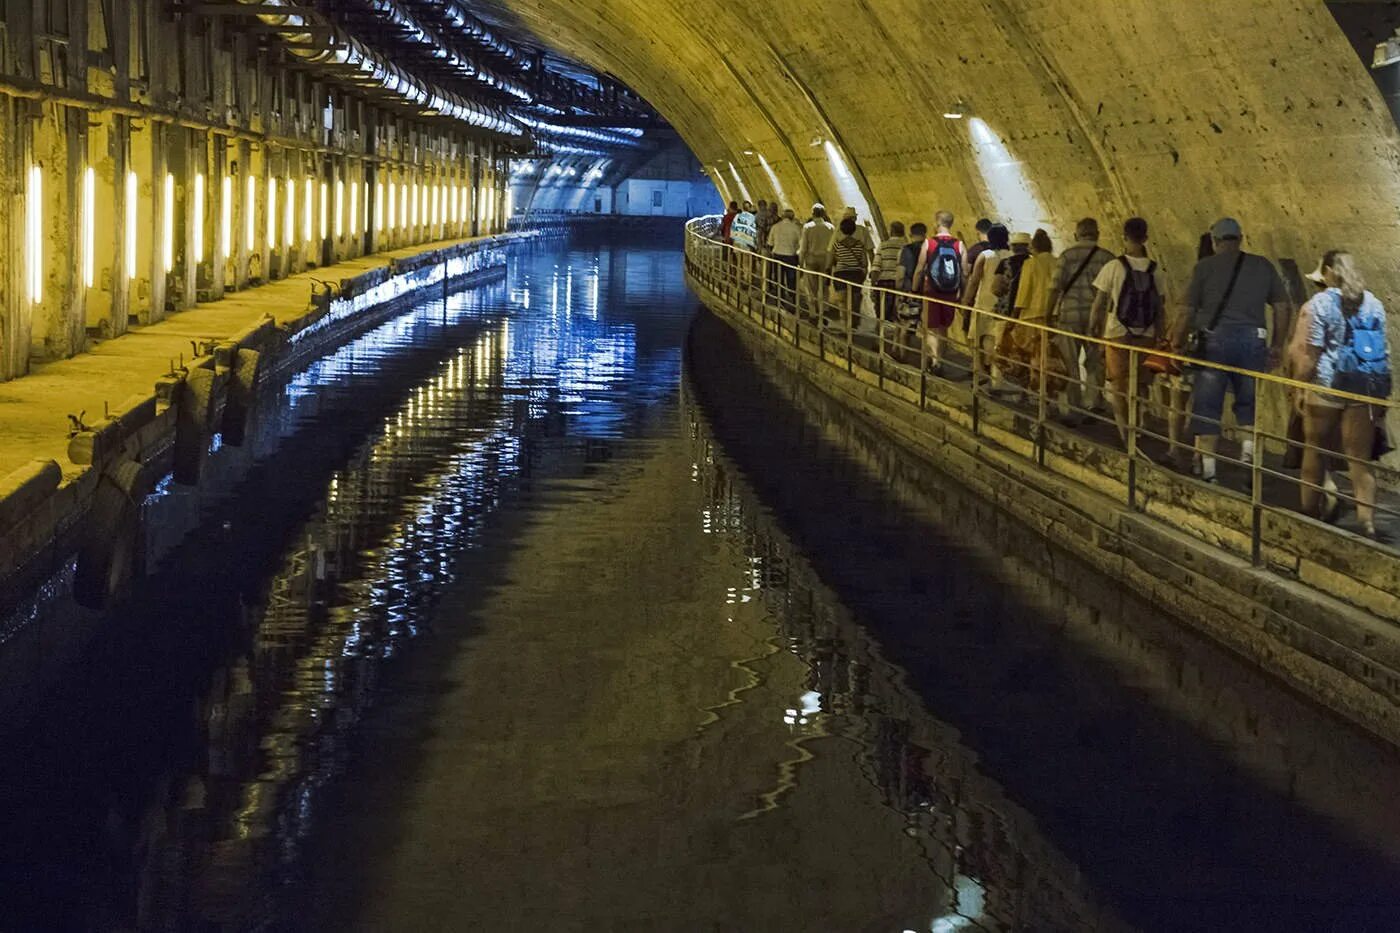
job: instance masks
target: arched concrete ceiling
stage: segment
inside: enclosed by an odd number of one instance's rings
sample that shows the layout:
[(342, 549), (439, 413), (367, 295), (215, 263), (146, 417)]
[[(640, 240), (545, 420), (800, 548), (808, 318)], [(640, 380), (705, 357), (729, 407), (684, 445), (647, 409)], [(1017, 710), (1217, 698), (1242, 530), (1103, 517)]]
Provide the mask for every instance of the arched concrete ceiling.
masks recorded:
[[(721, 166), (726, 187), (738, 194), (730, 163), (755, 199), (776, 193), (802, 210), (815, 195), (831, 203), (857, 203), (862, 191), (884, 219), (928, 218), (941, 206), (955, 211), (965, 231), (975, 215), (990, 214), (1022, 226), (1046, 225), (1063, 245), (1080, 215), (1097, 215), (1112, 230), (1123, 217), (1138, 212), (1153, 222), (1154, 247), (1178, 282), (1189, 270), (1198, 236), (1221, 213), (1240, 217), (1254, 250), (1309, 266), (1323, 248), (1342, 244), (1358, 252), (1382, 296), (1400, 286), (1400, 162), (1395, 125), (1361, 62), (1320, 0), (1123, 2), (1119, 0), (968, 0), (942, 8), (917, 0), (494, 0), (496, 5), (559, 51), (622, 78), (672, 122), (707, 167)], [(965, 120), (943, 118), (959, 99), (965, 103)], [(857, 185), (839, 180), (841, 159), (848, 163)]]

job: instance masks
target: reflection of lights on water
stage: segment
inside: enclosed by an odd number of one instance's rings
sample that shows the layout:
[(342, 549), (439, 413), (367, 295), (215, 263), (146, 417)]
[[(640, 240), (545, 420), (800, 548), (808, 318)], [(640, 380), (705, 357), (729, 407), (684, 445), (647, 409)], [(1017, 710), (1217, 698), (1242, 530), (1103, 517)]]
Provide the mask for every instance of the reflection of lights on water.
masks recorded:
[[(957, 874), (954, 880), (952, 911), (935, 918), (931, 922), (928, 933), (951, 933), (971, 927), (981, 928), (979, 921), (983, 918), (985, 911), (985, 889), (980, 882), (964, 874)], [(903, 933), (920, 933), (907, 928)]]
[(813, 717), (822, 710), (820, 693), (813, 691), (808, 691), (800, 697), (798, 707), (786, 709), (782, 720), (789, 725), (807, 725)]

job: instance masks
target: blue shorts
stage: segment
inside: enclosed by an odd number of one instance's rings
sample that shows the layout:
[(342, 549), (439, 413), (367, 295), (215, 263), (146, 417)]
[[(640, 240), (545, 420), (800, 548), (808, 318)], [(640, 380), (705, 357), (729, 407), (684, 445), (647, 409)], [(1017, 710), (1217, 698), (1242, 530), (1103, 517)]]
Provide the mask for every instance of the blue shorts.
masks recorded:
[[(1195, 369), (1192, 398), (1192, 432), (1197, 435), (1212, 436), (1221, 434), (1219, 421), (1223, 413), (1224, 400), (1227, 390), (1234, 394), (1233, 411), (1236, 424), (1244, 426), (1253, 425), (1255, 420), (1256, 380), (1252, 377), (1202, 366)], [(1268, 364), (1268, 344), (1256, 328), (1220, 330), (1208, 337), (1204, 361), (1263, 373)]]

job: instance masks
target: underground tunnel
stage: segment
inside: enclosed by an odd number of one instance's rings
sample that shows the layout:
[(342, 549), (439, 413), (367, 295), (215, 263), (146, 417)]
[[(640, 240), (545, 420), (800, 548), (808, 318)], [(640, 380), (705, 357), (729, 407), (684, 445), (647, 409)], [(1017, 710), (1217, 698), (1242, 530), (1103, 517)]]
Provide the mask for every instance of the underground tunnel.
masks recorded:
[(1400, 294), (1400, 5), (1390, 0), (1136, 3), (978, 0), (945, 10), (907, 2), (574, 0), (0, 0), (0, 737), (0, 930), (522, 930), (925, 931), (1397, 929), (1400, 919), (1400, 483), (1400, 423), (1390, 370)]

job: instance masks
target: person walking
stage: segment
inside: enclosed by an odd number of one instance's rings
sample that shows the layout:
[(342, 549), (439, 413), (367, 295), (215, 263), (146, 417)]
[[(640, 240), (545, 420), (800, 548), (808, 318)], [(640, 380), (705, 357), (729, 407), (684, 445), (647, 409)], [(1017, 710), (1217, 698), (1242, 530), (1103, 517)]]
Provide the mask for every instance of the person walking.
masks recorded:
[(1336, 450), (1347, 458), (1359, 520), (1366, 536), (1380, 538), (1375, 520), (1376, 480), (1370, 463), (1385, 445), (1378, 442), (1378, 431), (1384, 433), (1384, 408), (1364, 401), (1330, 395), (1326, 390), (1338, 390), (1383, 401), (1391, 395), (1392, 387), (1385, 309), (1379, 300), (1368, 290), (1351, 254), (1334, 250), (1325, 255), (1322, 268), (1328, 288), (1308, 301), (1302, 314), (1307, 326), (1293, 346), (1292, 370), (1297, 379), (1317, 386), (1298, 399), (1305, 418), (1305, 447), (1302, 466), (1301, 507), (1305, 513), (1335, 522), (1337, 509), (1318, 511), (1326, 450)]
[[(918, 330), (923, 313), (922, 302), (910, 297), (901, 297), (897, 303), (895, 314), (901, 325), (899, 344), (901, 359), (907, 353), (909, 358), (904, 362), (912, 362), (920, 357)], [(924, 222), (916, 222), (909, 226), (909, 238), (900, 253), (899, 290), (906, 293), (915, 291), (914, 276), (918, 266), (918, 260), (926, 242), (928, 230)]]
[[(733, 246), (732, 231), (732, 225), (739, 212), (739, 205), (737, 201), (731, 201), (721, 220), (720, 231), (721, 242), (727, 246)], [(733, 249), (724, 249), (726, 263), (733, 264), (735, 258)]]
[(810, 219), (803, 227), (799, 245), (800, 266), (807, 274), (802, 276), (800, 281), (799, 306), (805, 298), (815, 309), (815, 314), (819, 319), (823, 313), (821, 305), (827, 292), (826, 280), (822, 275), (830, 270), (831, 245), (835, 235), (835, 229), (827, 219), (824, 205), (819, 202), (813, 205)]
[[(1093, 283), (1097, 294), (1091, 312), (1090, 332), (1119, 345), (1106, 347), (1106, 377), (1112, 389), (1111, 396), (1115, 422), (1122, 442), (1127, 445), (1129, 413), (1129, 383), (1132, 368), (1130, 357), (1133, 347), (1145, 349), (1156, 346), (1165, 332), (1165, 305), (1163, 279), (1157, 262), (1149, 257), (1147, 248), (1149, 227), (1145, 219), (1133, 216), (1123, 226), (1124, 252), (1101, 268)], [(1144, 366), (1138, 366), (1139, 388), (1150, 379), (1152, 373)]]
[(969, 278), (979, 255), (987, 249), (991, 248), (991, 244), (988, 238), (988, 233), (994, 224), (987, 218), (980, 218), (974, 227), (977, 234), (977, 242), (967, 248), (966, 257), (965, 277)]
[(831, 248), (831, 263), (832, 275), (838, 280), (835, 284), (836, 291), (843, 296), (849, 317), (849, 325), (853, 331), (858, 328), (864, 291), (862, 287), (869, 272), (870, 254), (866, 248), (865, 241), (858, 233), (859, 228), (855, 219), (848, 217), (842, 220), (839, 229), (839, 236), (834, 239)]
[(956, 318), (957, 310), (954, 306), (961, 294), (965, 270), (965, 249), (963, 243), (951, 232), (955, 216), (949, 211), (939, 211), (936, 216), (937, 227), (934, 235), (923, 244), (914, 275), (917, 292), (930, 298), (925, 303), (925, 315), (927, 358), (930, 371), (935, 374), (942, 374), (941, 357), (950, 327)]
[[(1030, 257), (1022, 266), (1013, 304), (1016, 322), (1012, 327), (1009, 349), (1016, 365), (1010, 375), (1012, 380), (1031, 390), (1039, 390), (1041, 364), (1047, 367), (1046, 383), (1048, 394), (1057, 394), (1064, 380), (1065, 366), (1061, 363), (1058, 347), (1053, 341), (1043, 340), (1041, 330), (1020, 324), (1049, 324), (1052, 302), (1055, 291), (1056, 261), (1050, 236), (1044, 229), (1037, 229), (1031, 238)], [(1041, 359), (1044, 342), (1045, 360)]]
[[(960, 303), (972, 307), (977, 311), (990, 312), (996, 309), (995, 273), (1001, 261), (1010, 255), (1010, 233), (1004, 225), (994, 223), (987, 232), (988, 247), (979, 254), (966, 283)], [(970, 314), (965, 327), (979, 352), (982, 372), (973, 374), (975, 379), (989, 373), (999, 332), (996, 319), (987, 314)]]
[[(1217, 222), (1210, 231), (1215, 254), (1198, 261), (1186, 294), (1185, 307), (1172, 344), (1207, 364), (1220, 364), (1247, 371), (1262, 371), (1278, 367), (1290, 330), (1294, 307), (1279, 272), (1267, 258), (1245, 252), (1242, 247), (1243, 233), (1238, 221), (1227, 217)], [(1251, 431), (1255, 422), (1255, 378), (1206, 365), (1197, 368), (1193, 383), (1192, 422), (1202, 480), (1216, 482), (1216, 459), (1226, 390), (1234, 395), (1233, 411), (1237, 430), (1243, 434), (1240, 461), (1251, 464), (1255, 453)], [(1265, 305), (1274, 308), (1272, 336)]]
[(914, 278), (918, 265), (918, 260), (926, 242), (927, 234), (927, 225), (921, 222), (916, 222), (909, 226), (909, 239), (903, 247), (900, 256), (900, 265), (899, 290), (911, 293), (914, 289)]
[(880, 312), (885, 322), (892, 322), (896, 320), (896, 304), (897, 298), (893, 290), (899, 287), (901, 277), (900, 256), (907, 242), (904, 222), (895, 220), (889, 224), (889, 234), (881, 243), (877, 254), (874, 278), (876, 286), (889, 290), (881, 293)]
[(770, 229), (774, 221), (774, 217), (770, 215), (768, 202), (763, 199), (759, 199), (755, 213), (755, 235), (756, 251), (761, 255), (769, 255), (768, 238)]
[[(1062, 253), (1058, 261), (1049, 303), (1051, 308), (1050, 322), (1055, 327), (1083, 337), (1091, 335), (1090, 323), (1095, 294), (1093, 283), (1104, 266), (1114, 258), (1112, 253), (1098, 245), (1100, 233), (1096, 218), (1083, 218), (1076, 226), (1076, 243)], [(1062, 421), (1073, 426), (1082, 423), (1088, 413), (1100, 411), (1104, 380), (1104, 353), (1101, 345), (1073, 337), (1057, 336), (1056, 341), (1068, 371), (1069, 381), (1061, 405)]]
[(867, 265), (873, 262), (876, 250), (875, 240), (868, 223), (861, 222), (855, 207), (848, 206), (843, 209), (842, 220), (850, 219), (857, 227), (855, 235), (861, 242), (867, 253)]
[(783, 211), (781, 219), (770, 229), (769, 236), (779, 289), (779, 300), (785, 308), (792, 310), (795, 306), (796, 297), (797, 267), (800, 262), (800, 250), (803, 228), (795, 219), (795, 213), (790, 207)]

